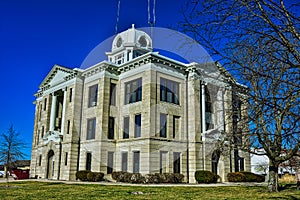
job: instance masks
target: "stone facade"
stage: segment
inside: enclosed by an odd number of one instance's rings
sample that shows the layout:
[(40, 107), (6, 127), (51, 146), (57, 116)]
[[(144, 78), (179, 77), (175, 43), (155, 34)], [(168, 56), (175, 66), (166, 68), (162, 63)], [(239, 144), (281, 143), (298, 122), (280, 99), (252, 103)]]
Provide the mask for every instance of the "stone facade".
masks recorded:
[(66, 180), (76, 180), (75, 173), (79, 170), (90, 170), (107, 174), (116, 171), (139, 172), (143, 174), (171, 172), (182, 173), (185, 177), (185, 181), (191, 183), (195, 182), (194, 174), (196, 170), (207, 170), (212, 171), (220, 175), (222, 181), (226, 181), (227, 172), (238, 170), (250, 171), (250, 155), (239, 150), (223, 153), (218, 145), (222, 139), (222, 133), (229, 132), (233, 129), (232, 111), (233, 89), (237, 84), (227, 72), (217, 63), (200, 64), (196, 63), (186, 64), (179, 62), (153, 52), (151, 39), (147, 34), (133, 27), (117, 35), (112, 44), (112, 52), (107, 53), (108, 61), (104, 61), (86, 69), (70, 69), (56, 64), (41, 84), (39, 90), (36, 94), (36, 106), (31, 163), (31, 177)]

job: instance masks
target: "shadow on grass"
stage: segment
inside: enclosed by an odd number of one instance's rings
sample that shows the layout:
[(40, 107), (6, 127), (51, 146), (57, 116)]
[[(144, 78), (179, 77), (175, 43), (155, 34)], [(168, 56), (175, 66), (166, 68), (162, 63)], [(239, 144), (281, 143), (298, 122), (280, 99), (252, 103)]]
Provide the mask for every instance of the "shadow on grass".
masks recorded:
[(297, 189), (297, 184), (295, 183), (286, 183), (288, 184), (283, 184), (279, 185), (279, 191), (296, 191)]

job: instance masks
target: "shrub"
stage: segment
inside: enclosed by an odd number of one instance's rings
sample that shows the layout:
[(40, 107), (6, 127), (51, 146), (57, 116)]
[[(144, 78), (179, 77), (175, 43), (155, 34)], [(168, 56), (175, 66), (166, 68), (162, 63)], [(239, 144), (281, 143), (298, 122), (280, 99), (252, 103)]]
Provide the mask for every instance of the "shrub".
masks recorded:
[(117, 180), (120, 175), (121, 171), (117, 172), (112, 172), (111, 177), (113, 178), (111, 179)]
[(229, 182), (263, 182), (265, 181), (265, 177), (263, 175), (253, 174), (255, 173), (240, 171), (242, 172), (236, 172), (228, 173), (227, 177)]
[(87, 181), (94, 181), (95, 177), (95, 176), (94, 172), (88, 172), (86, 176), (87, 177)]
[(150, 183), (148, 184), (155, 183), (160, 183), (159, 178), (156, 174), (146, 174), (144, 177), (144, 182), (142, 183)]
[(167, 183), (167, 179), (166, 178), (165, 173), (155, 173), (156, 177), (157, 176), (159, 183)]
[(173, 183), (182, 183), (184, 178), (184, 175), (182, 174), (176, 173), (174, 174), (175, 178), (175, 182)]
[(104, 180), (103, 177), (104, 179), (104, 173), (100, 172), (94, 172), (95, 174), (95, 181), (98, 182)]
[(231, 172), (233, 173), (228, 173), (227, 176), (229, 182), (245, 182), (246, 180), (246, 178), (244, 174), (240, 172)]
[(87, 174), (91, 171), (87, 170), (79, 170), (81, 171), (77, 171), (76, 174), (76, 179), (78, 179), (82, 181), (87, 181), (88, 179), (87, 178)]
[(242, 172), (239, 172), (245, 175), (246, 182), (263, 182), (265, 181), (265, 177), (263, 175), (259, 175), (251, 172), (240, 171)]
[(112, 174), (112, 178), (118, 182), (130, 182), (131, 175), (129, 174), (131, 173), (125, 172), (120, 171), (118, 172), (113, 172)]
[(87, 181), (98, 182), (98, 181), (102, 181), (104, 176), (104, 173), (98, 172), (90, 172), (88, 173), (87, 174)]
[(195, 178), (198, 183), (216, 183), (219, 177), (219, 176), (209, 171), (201, 170), (200, 171), (196, 171), (195, 174)]
[(130, 179), (129, 182), (132, 183), (143, 183), (144, 181), (144, 177), (139, 173), (128, 173), (128, 178)]
[(118, 182), (137, 183), (180, 183), (183, 181), (184, 175), (180, 174), (169, 173), (165, 173), (159, 174), (161, 173), (151, 174), (146, 174), (144, 177), (142, 174), (138, 173), (118, 172), (113, 172), (112, 174), (112, 178)]

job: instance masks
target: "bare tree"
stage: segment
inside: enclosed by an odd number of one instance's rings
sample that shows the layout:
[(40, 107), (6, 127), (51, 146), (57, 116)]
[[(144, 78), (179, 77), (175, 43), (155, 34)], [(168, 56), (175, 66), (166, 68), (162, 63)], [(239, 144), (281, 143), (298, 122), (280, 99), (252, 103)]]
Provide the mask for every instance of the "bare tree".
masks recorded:
[(236, 77), (238, 81), (248, 87), (248, 91), (243, 100), (248, 104), (246, 117), (239, 119), (238, 123), (244, 134), (248, 136), (248, 144), (240, 147), (255, 153), (255, 149), (263, 148), (269, 159), (269, 191), (278, 191), (278, 168), (280, 164), (296, 155), (300, 146), (300, 114), (300, 31), (300, 22), (299, 4), (285, 4), (283, 0), (230, 0), (226, 1), (220, 0), (195, 0), (189, 2), (183, 13), (185, 18), (181, 25), (182, 29), (207, 49), (214, 59), (218, 61), (232, 74)]
[(18, 132), (14, 129), (12, 125), (11, 125), (7, 132), (0, 135), (0, 162), (4, 164), (5, 168), (5, 172), (7, 183), (7, 188), (9, 185), (9, 178), (8, 173), (12, 166), (12, 163), (20, 159), (25, 157), (25, 155), (23, 151), (26, 146), (24, 142), (20, 139), (20, 136)]
[(264, 175), (267, 174), (268, 169), (269, 165), (269, 163), (265, 162), (262, 162), (258, 163), (258, 164), (255, 168), (255, 170), (264, 174)]

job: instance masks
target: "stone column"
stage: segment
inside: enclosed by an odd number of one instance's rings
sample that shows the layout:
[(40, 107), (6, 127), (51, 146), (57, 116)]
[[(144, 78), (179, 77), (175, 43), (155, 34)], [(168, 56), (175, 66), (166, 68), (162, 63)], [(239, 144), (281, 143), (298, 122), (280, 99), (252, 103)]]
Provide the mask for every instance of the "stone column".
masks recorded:
[(64, 132), (65, 116), (66, 109), (67, 93), (67, 89), (65, 88), (63, 89), (64, 93), (63, 100), (62, 115), (61, 128), (61, 133), (63, 136)]
[(206, 126), (205, 111), (206, 113), (205, 106), (205, 85), (203, 84), (201, 84), (201, 112), (202, 128), (202, 141), (205, 141), (205, 136)]
[(201, 125), (202, 129), (202, 166), (203, 170), (206, 170), (206, 160), (205, 156), (206, 158), (205, 147), (206, 149), (205, 144), (205, 134), (206, 128), (205, 111), (206, 113), (205, 108), (205, 86), (202, 82), (201, 87), (201, 113), (202, 127)]
[(55, 96), (54, 92), (52, 95), (52, 103), (51, 108), (50, 123), (50, 131), (54, 131), (55, 125), (55, 121), (57, 105), (56, 106), (57, 102), (57, 96)]

